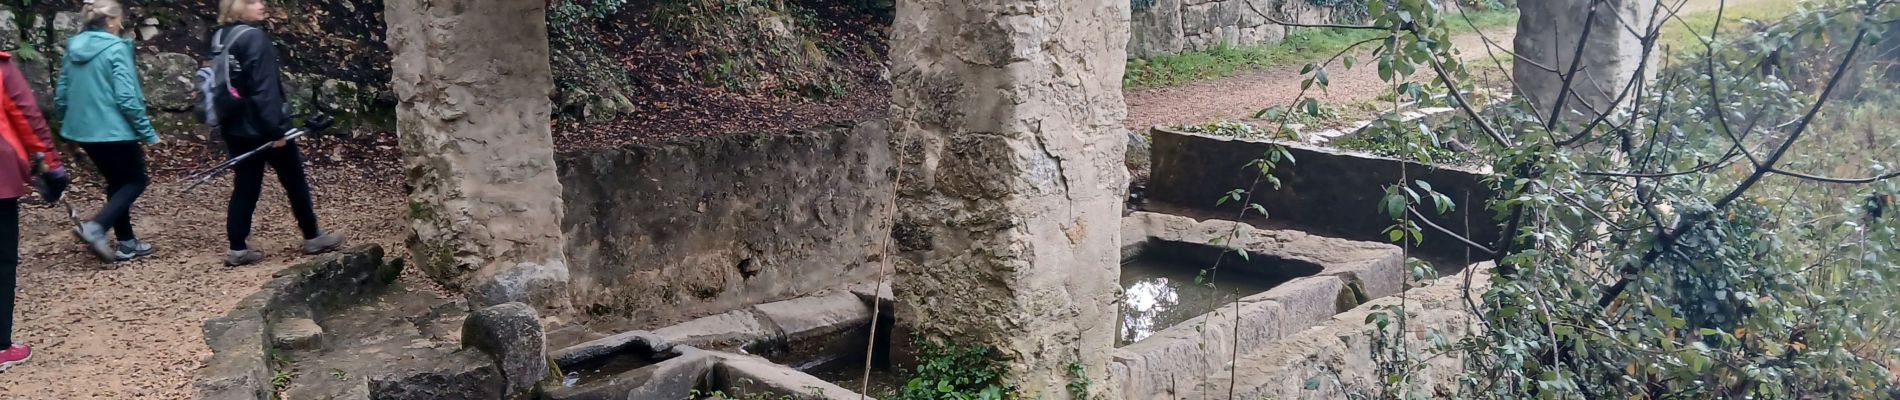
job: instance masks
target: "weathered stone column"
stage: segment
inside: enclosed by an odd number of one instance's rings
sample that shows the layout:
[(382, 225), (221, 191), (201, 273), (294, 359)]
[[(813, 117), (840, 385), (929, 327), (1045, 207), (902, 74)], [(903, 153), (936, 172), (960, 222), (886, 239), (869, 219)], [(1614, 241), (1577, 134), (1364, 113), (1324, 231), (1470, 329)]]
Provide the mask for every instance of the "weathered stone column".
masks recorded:
[(924, 337), (995, 347), (1011, 364), (1009, 379), (1029, 398), (1069, 399), (1070, 363), (1080, 363), (1097, 396), (1110, 391), (1107, 367), (1116, 329), (1119, 230), (1126, 171), (1122, 165), (1126, 134), (1121, 125), (1126, 113), (1121, 90), (1129, 28), (1128, 0), (899, 0), (892, 49), (894, 83), (892, 121), (903, 154), (900, 219), (894, 233), (902, 251), (896, 290), (901, 304), (898, 322)]
[[(1568, 73), (1591, 11), (1592, 3), (1596, 3), (1596, 15), (1591, 24), (1589, 37), (1584, 41), (1583, 62), (1571, 85), (1571, 94), (1558, 118), (1575, 123), (1584, 123), (1623, 104), (1612, 104), (1635, 75), (1643, 57), (1641, 34), (1646, 34), (1653, 21), (1657, 0), (1526, 0), (1517, 2), (1520, 13), (1518, 30), (1514, 41), (1515, 51), (1520, 57), (1514, 63), (1514, 77), (1521, 95), (1531, 101), (1540, 116), (1547, 118), (1564, 83), (1558, 72)], [(1653, 78), (1654, 66), (1644, 72), (1642, 79)]]
[(551, 138), (549, 94), (553, 88), (544, 2), (507, 0), (394, 0), (387, 2), (388, 41), (394, 56), (394, 87), (399, 97), (398, 126), (409, 186), (410, 249), (413, 257), (432, 278), (446, 285), (465, 289), (476, 307), (519, 301), (543, 307), (560, 306), (565, 300), (567, 273), (560, 222), (563, 212)]

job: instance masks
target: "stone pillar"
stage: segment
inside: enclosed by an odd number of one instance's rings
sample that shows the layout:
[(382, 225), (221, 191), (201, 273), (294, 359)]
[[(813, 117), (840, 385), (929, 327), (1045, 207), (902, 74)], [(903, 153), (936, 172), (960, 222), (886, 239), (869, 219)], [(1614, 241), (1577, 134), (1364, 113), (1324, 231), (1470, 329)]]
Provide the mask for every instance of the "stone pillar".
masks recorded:
[(1120, 220), (1126, 178), (1122, 160), (1127, 135), (1121, 125), (1126, 113), (1121, 91), (1129, 32), (1130, 6), (1127, 0), (899, 0), (893, 31), (893, 129), (902, 151), (900, 217), (893, 233), (901, 251), (896, 291), (900, 298), (899, 323), (920, 336), (995, 347), (1010, 364), (1009, 382), (1019, 386), (1026, 398), (1070, 399), (1071, 363), (1081, 363), (1095, 395), (1109, 395), (1108, 365), (1116, 330)]
[[(1584, 45), (1583, 64), (1571, 87), (1571, 94), (1559, 118), (1577, 124), (1586, 123), (1601, 113), (1622, 105), (1612, 104), (1634, 76), (1643, 58), (1643, 44), (1639, 34), (1646, 34), (1655, 13), (1658, 0), (1526, 0), (1517, 2), (1520, 13), (1518, 31), (1514, 40), (1515, 52), (1521, 57), (1514, 62), (1514, 75), (1520, 94), (1531, 101), (1540, 117), (1547, 117), (1563, 84), (1560, 75), (1545, 68), (1568, 73), (1593, 2), (1597, 9), (1590, 35)], [(1655, 66), (1647, 68), (1642, 79), (1653, 79)]]
[(561, 306), (565, 301), (567, 270), (563, 248), (561, 187), (556, 175), (550, 125), (552, 76), (544, 2), (505, 0), (392, 0), (387, 3), (388, 44), (394, 54), (393, 85), (399, 98), (398, 127), (409, 186), (410, 250), (413, 258), (435, 281), (467, 290), (476, 308), (518, 300), (542, 307)]

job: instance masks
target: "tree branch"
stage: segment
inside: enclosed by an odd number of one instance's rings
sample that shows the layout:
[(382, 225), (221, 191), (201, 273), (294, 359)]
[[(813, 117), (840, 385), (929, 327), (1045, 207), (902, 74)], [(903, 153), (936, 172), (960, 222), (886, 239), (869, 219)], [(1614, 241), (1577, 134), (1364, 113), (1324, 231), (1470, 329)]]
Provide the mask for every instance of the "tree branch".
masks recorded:
[(1808, 129), (1814, 118), (1827, 102), (1832, 93), (1847, 74), (1847, 70), (1861, 48), (1868, 33), (1867, 29), (1862, 28), (1856, 36), (1848, 51), (1818, 98), (1789, 136), (1768, 158), (1758, 165), (1755, 171), (1728, 194), (1713, 204), (1715, 208), (1721, 209), (1740, 197), (1764, 176), (1774, 171), (1775, 164), (1779, 162)]
[[(1445, 70), (1437, 57), (1428, 57), (1435, 73), (1445, 85), (1449, 95), (1454, 99), (1461, 110), (1491, 139), (1497, 144), (1507, 148), (1515, 146), (1515, 143), (1500, 133), (1472, 107), (1459, 91), (1455, 82)], [(1424, 37), (1414, 27), (1410, 32), (1415, 36)]]
[(1803, 179), (1820, 182), (1844, 184), (1866, 184), (1900, 177), (1900, 171), (1890, 173), (1873, 177), (1857, 179), (1851, 179), (1835, 178), (1806, 174), (1773, 168), (1769, 168), (1768, 172)]
[(1473, 249), (1496, 258), (1498, 253), (1462, 235), (1453, 232), (1436, 224), (1417, 211), (1414, 207), (1408, 206), (1407, 209), (1417, 220), (1432, 228), (1461, 242)]
[[(1642, 35), (1643, 49), (1636, 69), (1617, 98), (1610, 103), (1610, 109), (1613, 110), (1622, 103), (1635, 91), (1639, 98), (1645, 84), (1643, 77), (1648, 67), (1656, 41), (1660, 36), (1660, 28), (1662, 24), (1656, 21), (1656, 13), (1652, 11), (1649, 30)], [(1609, 110), (1592, 110), (1598, 114), (1593, 120), (1571, 137), (1557, 143), (1558, 146), (1567, 146), (1585, 138), (1598, 126), (1606, 122), (1610, 115)], [(1664, 8), (1660, 2), (1654, 8)], [(1620, 14), (1617, 19), (1622, 20)], [(1583, 50), (1581, 45), (1579, 51)]]
[(1577, 46), (1574, 51), (1569, 72), (1561, 76), (1562, 83), (1552, 106), (1549, 117), (1545, 122), (1545, 131), (1554, 129), (1559, 117), (1570, 94), (1574, 80), (1582, 66), (1583, 55), (1587, 46), (1587, 41), (1592, 33), (1597, 15), (1597, 7), (1599, 1), (1592, 0), (1584, 22), (1584, 27), (1579, 37)]

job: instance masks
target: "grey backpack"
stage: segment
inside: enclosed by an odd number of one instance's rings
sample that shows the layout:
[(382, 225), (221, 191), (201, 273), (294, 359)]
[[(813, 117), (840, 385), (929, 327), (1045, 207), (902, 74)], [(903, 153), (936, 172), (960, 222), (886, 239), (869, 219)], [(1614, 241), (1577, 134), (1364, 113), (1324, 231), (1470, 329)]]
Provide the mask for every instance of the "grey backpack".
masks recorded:
[(242, 65), (228, 51), (230, 46), (245, 35), (257, 29), (246, 25), (237, 25), (231, 28), (218, 30), (212, 35), (211, 56), (208, 67), (201, 69), (199, 87), (202, 99), (203, 119), (206, 124), (215, 127), (220, 125), (217, 109), (219, 104), (228, 104), (243, 97), (230, 83), (233, 72), (242, 72)]

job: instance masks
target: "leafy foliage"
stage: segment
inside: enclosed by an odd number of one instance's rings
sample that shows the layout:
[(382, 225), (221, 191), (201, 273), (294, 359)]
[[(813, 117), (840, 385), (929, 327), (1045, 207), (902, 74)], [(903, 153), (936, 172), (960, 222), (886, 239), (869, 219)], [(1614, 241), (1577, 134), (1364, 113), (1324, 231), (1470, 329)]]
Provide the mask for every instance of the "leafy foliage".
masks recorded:
[(567, 29), (576, 25), (609, 18), (619, 12), (627, 0), (569, 0), (550, 5), (548, 12), (548, 21), (551, 28), (560, 29)]
[(982, 345), (960, 346), (952, 341), (946, 340), (942, 342), (921, 339), (915, 341), (919, 354), (919, 360), (914, 373), (894, 398), (900, 400), (1012, 400), (1017, 398), (1016, 388), (1002, 383), (1001, 379), (1007, 371), (1006, 365), (999, 361), (994, 349)]
[[(1893, 62), (1889, 51), (1873, 52), (1900, 15), (1900, 7), (1886, 0), (1809, 1), (1785, 20), (1727, 36), (1717, 20), (1692, 48), (1644, 66), (1659, 77), (1613, 90), (1629, 102), (1602, 117), (1565, 115), (1518, 102), (1483, 112), (1460, 95), (1471, 76), (1452, 47), (1442, 10), (1424, 1), (1374, 2), (1368, 8), (1370, 31), (1383, 35), (1374, 64), (1382, 80), (1395, 87), (1417, 83), (1446, 93), (1471, 122), (1442, 132), (1389, 123), (1372, 128), (1407, 152), (1427, 154), (1442, 135), (1477, 138), (1476, 159), (1491, 162), (1500, 196), (1481, 204), (1501, 216), (1508, 239), (1483, 250), (1500, 255), (1489, 289), (1475, 307), (1484, 330), (1453, 344), (1435, 339), (1411, 352), (1460, 355), (1465, 363), (1455, 393), (1437, 393), (1411, 383), (1418, 368), (1405, 340), (1388, 337), (1392, 325), (1403, 326), (1407, 314), (1385, 310), (1369, 320), (1382, 379), (1357, 393), (1372, 398), (1765, 398), (1892, 398), (1900, 395), (1900, 330), (1891, 325), (1900, 308), (1900, 224), (1886, 209), (1900, 186), (1892, 181), (1896, 137), (1869, 130), (1862, 139), (1839, 133), (1873, 126), (1874, 111), (1900, 107), (1889, 95), (1897, 85), (1880, 71)], [(1394, 241), (1421, 241), (1411, 213), (1448, 210), (1426, 183), (1389, 185), (1377, 208), (1396, 222), (1388, 231)], [(1638, 34), (1652, 47), (1661, 36), (1653, 29)], [(1792, 61), (1805, 68), (1774, 68)], [(1330, 64), (1314, 69), (1315, 80)]]

